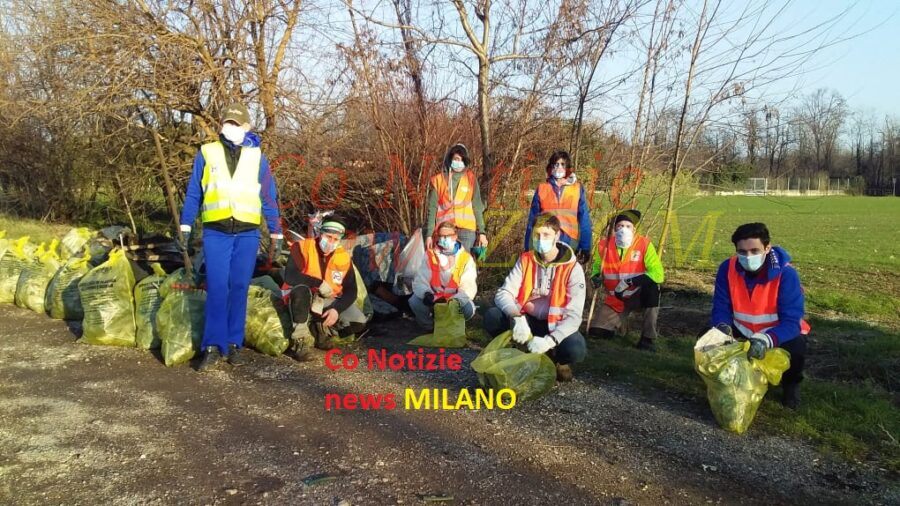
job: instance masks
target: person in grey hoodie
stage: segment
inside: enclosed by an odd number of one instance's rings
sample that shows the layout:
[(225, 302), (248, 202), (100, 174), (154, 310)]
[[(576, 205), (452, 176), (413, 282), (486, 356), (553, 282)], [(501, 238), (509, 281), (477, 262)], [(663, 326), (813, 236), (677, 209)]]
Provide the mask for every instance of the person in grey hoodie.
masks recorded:
[(513, 341), (526, 347), (530, 353), (547, 353), (557, 366), (557, 380), (568, 381), (572, 378), (571, 364), (581, 362), (586, 354), (586, 342), (578, 330), (581, 324), (586, 292), (584, 271), (571, 247), (560, 240), (561, 228), (559, 219), (551, 214), (543, 214), (536, 219), (532, 234), (532, 250), (522, 253), (495, 296), (494, 300), (496, 307), (489, 309), (484, 316), (484, 328), (492, 337), (513, 328)]

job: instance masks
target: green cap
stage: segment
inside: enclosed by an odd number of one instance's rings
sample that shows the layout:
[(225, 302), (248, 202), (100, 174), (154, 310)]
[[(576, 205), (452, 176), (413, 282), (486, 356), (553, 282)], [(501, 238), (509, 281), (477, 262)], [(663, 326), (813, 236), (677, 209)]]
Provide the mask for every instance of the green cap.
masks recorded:
[(224, 111), (222, 122), (223, 123), (230, 121), (234, 122), (242, 126), (250, 124), (250, 116), (247, 107), (241, 103), (236, 102), (229, 105)]

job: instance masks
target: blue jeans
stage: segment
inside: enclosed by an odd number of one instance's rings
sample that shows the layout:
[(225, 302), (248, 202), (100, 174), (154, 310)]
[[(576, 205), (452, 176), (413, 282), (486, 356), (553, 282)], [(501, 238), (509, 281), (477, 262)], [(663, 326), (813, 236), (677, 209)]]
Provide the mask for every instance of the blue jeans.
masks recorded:
[[(586, 355), (586, 343), (584, 337), (577, 331), (562, 340), (559, 345), (549, 351), (548, 356), (559, 364), (564, 365), (583, 361)], [(484, 314), (484, 328), (487, 333), (494, 337), (512, 328), (511, 319), (498, 308), (492, 307)], [(549, 332), (547, 321), (538, 319), (526, 314), (526, 320), (534, 336), (547, 336)]]
[(205, 307), (205, 321), (202, 348), (217, 346), (222, 354), (228, 354), (230, 344), (243, 347), (249, 285), (255, 269), (256, 257), (259, 248), (260, 234), (259, 229), (232, 234), (204, 228), (203, 233), (203, 243), (206, 271), (207, 297)]

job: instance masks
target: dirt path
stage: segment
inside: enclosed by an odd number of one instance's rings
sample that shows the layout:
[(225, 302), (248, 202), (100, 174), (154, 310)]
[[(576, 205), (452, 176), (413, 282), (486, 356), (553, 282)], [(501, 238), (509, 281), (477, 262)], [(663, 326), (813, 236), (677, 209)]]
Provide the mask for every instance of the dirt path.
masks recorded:
[[(828, 459), (802, 444), (760, 434), (734, 436), (717, 428), (703, 407), (691, 400), (646, 397), (627, 386), (582, 376), (538, 401), (507, 411), (404, 411), (404, 388), (458, 388), (476, 383), (468, 365), (477, 352), (464, 349), (466, 367), (457, 373), (329, 371), (320, 355), (303, 365), (284, 357), (273, 359), (253, 353), (251, 365), (201, 375), (186, 367), (167, 369), (151, 355), (137, 350), (78, 345), (64, 324), (5, 304), (0, 310), (0, 503), (33, 504), (341, 504), (419, 504), (424, 496), (453, 496), (456, 504), (625, 504), (890, 503), (898, 500), (897, 489), (879, 482), (871, 472)], [(392, 411), (324, 411), (324, 393), (396, 393), (399, 408)], [(398, 349), (415, 331), (406, 321), (376, 328), (366, 345)], [(306, 486), (303, 480), (323, 472), (337, 478)]]

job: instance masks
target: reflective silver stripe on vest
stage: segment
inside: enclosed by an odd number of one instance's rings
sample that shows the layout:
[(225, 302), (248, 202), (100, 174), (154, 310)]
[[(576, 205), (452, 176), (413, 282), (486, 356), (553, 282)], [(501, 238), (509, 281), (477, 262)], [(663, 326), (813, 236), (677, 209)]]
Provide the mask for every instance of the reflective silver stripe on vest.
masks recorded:
[(603, 274), (604, 279), (616, 280), (625, 279), (625, 280), (633, 278), (646, 273), (646, 271), (637, 271), (633, 273), (627, 273), (621, 274), (615, 273)]
[(753, 315), (734, 311), (733, 314), (734, 319), (756, 324), (769, 323), (777, 322), (779, 319), (778, 313), (770, 314), (772, 313), (767, 314)]

